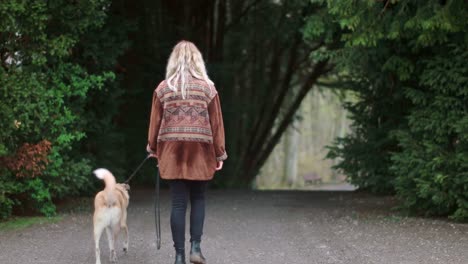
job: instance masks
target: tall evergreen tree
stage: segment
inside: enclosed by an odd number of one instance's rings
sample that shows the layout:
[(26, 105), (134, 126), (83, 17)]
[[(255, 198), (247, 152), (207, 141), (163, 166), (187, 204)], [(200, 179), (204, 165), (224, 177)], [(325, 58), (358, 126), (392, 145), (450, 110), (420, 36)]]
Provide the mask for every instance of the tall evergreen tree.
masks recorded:
[(468, 154), (467, 147), (468, 90), (466, 58), (468, 35), (468, 11), (465, 0), (442, 1), (349, 1), (327, 0), (330, 16), (340, 25), (343, 47), (329, 55), (337, 65), (339, 75), (349, 83), (341, 88), (353, 90), (358, 98), (357, 102), (345, 104), (352, 114), (354, 133), (338, 140), (331, 149), (330, 156), (344, 158), (337, 168), (344, 170), (352, 182), (364, 188), (379, 193), (396, 193), (401, 199), (405, 208), (436, 215), (448, 215), (459, 220), (468, 219), (468, 176), (466, 172)]

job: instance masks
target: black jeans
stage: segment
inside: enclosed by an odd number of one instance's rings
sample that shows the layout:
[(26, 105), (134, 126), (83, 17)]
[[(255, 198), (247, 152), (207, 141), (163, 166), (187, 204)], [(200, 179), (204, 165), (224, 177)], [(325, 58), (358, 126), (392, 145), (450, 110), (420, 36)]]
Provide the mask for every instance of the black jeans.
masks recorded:
[(175, 180), (169, 180), (169, 186), (170, 184), (172, 202), (171, 219), (171, 229), (175, 250), (183, 250), (185, 242), (185, 220), (188, 198), (190, 198), (191, 207), (190, 220), (190, 242), (195, 241), (201, 241), (201, 237), (203, 233), (203, 228), (205, 213), (205, 194), (208, 181)]

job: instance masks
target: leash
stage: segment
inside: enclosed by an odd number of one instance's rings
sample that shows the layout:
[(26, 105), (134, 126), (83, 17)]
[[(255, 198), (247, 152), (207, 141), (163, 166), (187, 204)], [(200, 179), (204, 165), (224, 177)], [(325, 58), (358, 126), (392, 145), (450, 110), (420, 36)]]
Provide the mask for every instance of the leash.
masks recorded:
[(127, 184), (129, 183), (132, 178), (133, 178), (143, 165), (151, 156), (149, 154), (140, 164), (124, 183)]
[[(161, 236), (160, 215), (160, 184), (159, 167), (157, 163), (156, 181), (155, 194), (154, 200), (155, 198), (155, 221), (156, 235), (157, 249), (159, 250), (161, 246)], [(136, 174), (144, 164), (151, 157), (149, 154), (139, 165), (131, 175), (131, 176), (123, 183), (128, 184), (129, 182)]]
[(160, 198), (159, 200), (160, 194), (160, 180), (159, 171), (159, 167), (157, 164), (156, 181), (155, 200), (155, 224), (157, 243), (157, 249), (159, 250), (161, 247), (161, 235), (160, 216)]

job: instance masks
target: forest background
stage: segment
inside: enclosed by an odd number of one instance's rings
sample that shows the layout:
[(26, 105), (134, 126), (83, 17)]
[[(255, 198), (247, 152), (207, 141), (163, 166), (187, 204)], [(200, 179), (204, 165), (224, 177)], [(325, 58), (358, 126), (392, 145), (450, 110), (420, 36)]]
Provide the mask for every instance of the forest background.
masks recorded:
[[(341, 124), (325, 139), (335, 138), (331, 143), (323, 142), (338, 176), (345, 175), (349, 182), (363, 191), (394, 195), (400, 200), (401, 208), (416, 214), (444, 216), (461, 221), (468, 220), (468, 34), (467, 2), (462, 0), (361, 0), (200, 0), (196, 1), (142, 0), (2, 0), (0, 7), (0, 217), (32, 211), (51, 216), (56, 212), (55, 203), (64, 197), (94, 194), (101, 184), (91, 176), (92, 168), (109, 167), (122, 181), (144, 157), (152, 91), (164, 77), (166, 62), (172, 47), (182, 38), (195, 42), (204, 55), (210, 76), (216, 84), (222, 102), (229, 159), (212, 184), (215, 188), (259, 186), (257, 175), (265, 176), (265, 164), (282, 138), (296, 129), (301, 121), (313, 131), (321, 130), (308, 122)], [(134, 184), (148, 184), (154, 181), (154, 167), (146, 166)], [(342, 107), (317, 108), (318, 96), (324, 96)], [(283, 178), (281, 185), (297, 182), (289, 178), (282, 163), (277, 165)], [(310, 112), (298, 111), (301, 108), (316, 107), (321, 119)], [(347, 119), (326, 118), (344, 115)]]

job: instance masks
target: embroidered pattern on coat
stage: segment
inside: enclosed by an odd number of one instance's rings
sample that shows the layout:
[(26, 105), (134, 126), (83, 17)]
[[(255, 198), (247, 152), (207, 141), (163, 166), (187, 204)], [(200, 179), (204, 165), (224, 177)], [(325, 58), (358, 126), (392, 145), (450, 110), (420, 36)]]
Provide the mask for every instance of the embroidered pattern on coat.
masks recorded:
[(164, 82), (161, 87), (157, 88), (156, 93), (163, 106), (163, 116), (160, 129), (158, 135), (158, 141), (189, 141), (213, 143), (213, 139), (208, 109), (208, 105), (216, 93), (212, 92), (210, 88), (199, 81), (188, 83), (187, 97), (183, 100), (181, 93), (172, 91)]

